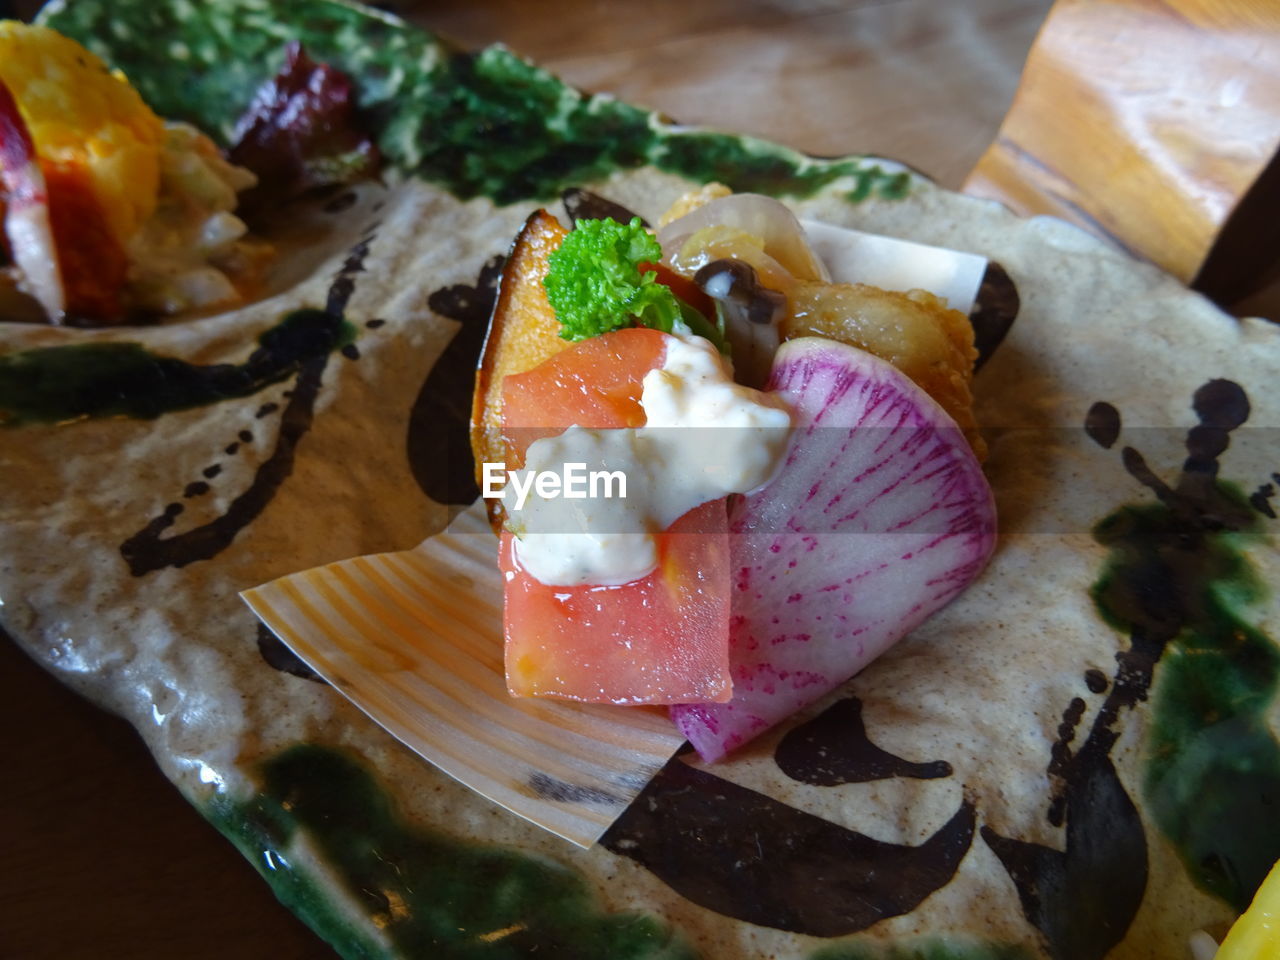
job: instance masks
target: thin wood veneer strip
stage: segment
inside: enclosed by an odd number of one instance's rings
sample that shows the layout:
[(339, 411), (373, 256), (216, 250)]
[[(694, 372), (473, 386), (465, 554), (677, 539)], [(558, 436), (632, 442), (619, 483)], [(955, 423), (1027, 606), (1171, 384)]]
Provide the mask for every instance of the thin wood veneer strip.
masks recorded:
[(288, 576), (243, 593), (243, 598), (268, 627), (339, 692), (423, 758), (500, 805), (581, 846), (592, 845), (684, 741), (663, 713), (650, 710), (509, 697), (502, 669), (502, 583), (496, 560), (497, 544), (479, 503), (457, 517), (447, 530), (408, 552), (353, 559)]

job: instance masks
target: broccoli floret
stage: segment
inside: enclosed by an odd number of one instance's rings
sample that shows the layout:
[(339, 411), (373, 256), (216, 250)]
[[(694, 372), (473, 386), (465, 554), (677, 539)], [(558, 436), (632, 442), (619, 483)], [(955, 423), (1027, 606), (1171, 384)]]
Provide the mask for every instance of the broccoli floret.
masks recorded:
[(656, 239), (644, 229), (638, 217), (625, 225), (610, 218), (599, 220), (580, 220), (549, 259), (549, 270), (543, 282), (550, 302), (561, 324), (561, 337), (576, 341), (637, 324), (670, 333), (682, 314), (681, 304), (669, 288), (657, 282), (655, 271), (640, 272), (638, 264), (658, 261), (663, 253)]

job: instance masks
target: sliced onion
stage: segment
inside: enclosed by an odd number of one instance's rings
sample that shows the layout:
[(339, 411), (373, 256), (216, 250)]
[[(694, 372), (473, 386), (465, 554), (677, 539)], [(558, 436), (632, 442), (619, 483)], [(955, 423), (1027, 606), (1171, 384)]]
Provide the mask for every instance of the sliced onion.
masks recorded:
[(802, 227), (788, 208), (777, 200), (762, 195), (746, 193), (716, 199), (663, 227), (657, 234), (666, 258), (674, 262), (686, 240), (699, 230), (719, 226), (732, 227), (763, 241), (765, 254), (772, 258), (797, 279), (831, 281), (826, 268), (810, 249)]

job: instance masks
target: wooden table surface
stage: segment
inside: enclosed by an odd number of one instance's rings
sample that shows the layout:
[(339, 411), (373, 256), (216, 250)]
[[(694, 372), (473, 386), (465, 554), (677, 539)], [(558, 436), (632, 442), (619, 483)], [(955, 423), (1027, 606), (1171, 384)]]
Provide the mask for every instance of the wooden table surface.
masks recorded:
[[(575, 0), (553, 4), (513, 0), (446, 1), (395, 5), (419, 22), (472, 48), (499, 40), (586, 89), (606, 91), (688, 122), (762, 135), (818, 154), (873, 152), (903, 160), (950, 186), (957, 186), (993, 137), (1015, 91), (1020, 66), (1048, 9), (1048, 0), (652, 0), (643, 5)], [(0, 727), (6, 771), (0, 806), (4, 848), (0, 866), (0, 958), (30, 960), (157, 958), (272, 960), (332, 957), (333, 953), (278, 903), (251, 867), (165, 781), (131, 729), (70, 694), (8, 643), (0, 643)]]

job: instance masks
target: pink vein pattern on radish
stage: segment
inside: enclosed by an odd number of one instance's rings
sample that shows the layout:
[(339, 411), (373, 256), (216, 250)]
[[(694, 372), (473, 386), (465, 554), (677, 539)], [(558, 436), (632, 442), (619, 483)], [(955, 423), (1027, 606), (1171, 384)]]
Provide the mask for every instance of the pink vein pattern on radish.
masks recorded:
[(705, 760), (716, 760), (833, 690), (961, 592), (981, 571), (995, 546), (995, 509), (990, 489), (960, 430), (935, 402), (891, 365), (854, 348), (813, 337), (788, 341), (778, 352), (769, 385), (792, 409), (795, 429), (784, 467), (769, 485), (735, 505), (730, 518), (733, 582), (730, 634), (734, 697), (728, 704), (682, 704), (671, 709), (676, 724)]

